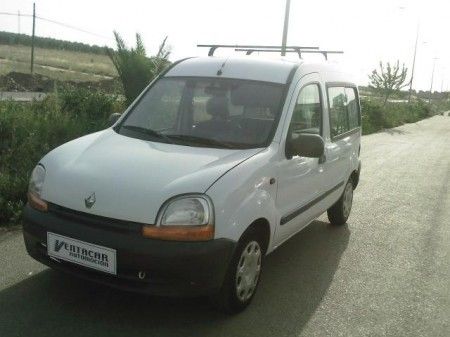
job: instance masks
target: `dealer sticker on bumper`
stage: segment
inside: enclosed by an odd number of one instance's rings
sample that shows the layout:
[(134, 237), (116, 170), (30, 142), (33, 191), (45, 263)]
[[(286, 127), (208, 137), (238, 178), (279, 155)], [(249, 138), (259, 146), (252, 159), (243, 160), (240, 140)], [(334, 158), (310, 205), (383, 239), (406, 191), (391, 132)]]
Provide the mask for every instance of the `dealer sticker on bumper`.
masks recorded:
[(109, 248), (92, 244), (49, 232), (47, 232), (47, 249), (48, 255), (54, 258), (63, 260), (112, 274), (116, 274), (116, 250)]

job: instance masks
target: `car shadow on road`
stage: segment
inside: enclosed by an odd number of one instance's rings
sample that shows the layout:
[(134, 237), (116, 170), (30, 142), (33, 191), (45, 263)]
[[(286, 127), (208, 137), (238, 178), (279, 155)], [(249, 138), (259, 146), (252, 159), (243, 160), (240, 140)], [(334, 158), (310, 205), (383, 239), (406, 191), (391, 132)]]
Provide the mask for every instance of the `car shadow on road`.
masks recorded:
[(324, 222), (316, 221), (307, 228), (295, 236), (266, 259), (259, 290), (249, 308), (244, 312), (235, 316), (228, 316), (214, 310), (206, 299), (174, 299), (153, 297), (120, 291), (67, 276), (50, 270), (46, 270), (0, 292), (0, 336), (98, 336), (208, 336), (288, 336), (299, 333), (320, 304), (327, 292), (349, 240), (350, 232), (347, 226), (334, 227)]

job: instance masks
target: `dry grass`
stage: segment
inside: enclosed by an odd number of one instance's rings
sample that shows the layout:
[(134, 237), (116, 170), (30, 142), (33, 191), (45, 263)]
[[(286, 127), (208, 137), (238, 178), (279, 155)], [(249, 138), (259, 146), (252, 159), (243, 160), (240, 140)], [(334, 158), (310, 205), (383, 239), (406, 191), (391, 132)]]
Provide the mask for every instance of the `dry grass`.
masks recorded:
[[(35, 72), (48, 77), (64, 81), (66, 80), (79, 81), (92, 81), (118, 76), (111, 61), (107, 55), (101, 55), (79, 52), (39, 48), (35, 48)], [(17, 45), (0, 45), (0, 75), (13, 71), (28, 73), (30, 70), (30, 57), (31, 51), (30, 47)]]

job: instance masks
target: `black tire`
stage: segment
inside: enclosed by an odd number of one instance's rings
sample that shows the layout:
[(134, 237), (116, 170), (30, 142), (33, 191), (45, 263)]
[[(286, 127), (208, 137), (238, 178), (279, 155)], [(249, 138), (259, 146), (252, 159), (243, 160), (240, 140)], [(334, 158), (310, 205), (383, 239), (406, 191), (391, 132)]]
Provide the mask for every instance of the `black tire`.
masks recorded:
[[(332, 225), (340, 226), (345, 224), (350, 214), (352, 204), (353, 196), (353, 192), (354, 188), (351, 180), (349, 180), (346, 185), (343, 193), (337, 202), (327, 210), (328, 219)], [(348, 207), (348, 198), (350, 197), (350, 205)], [(350, 196), (348, 195), (350, 192)]]
[[(211, 298), (213, 303), (218, 310), (228, 314), (235, 314), (244, 310), (251, 302), (256, 292), (259, 282), (266, 248), (263, 236), (254, 226), (248, 230), (242, 237), (237, 245), (236, 250), (230, 263), (223, 283), (220, 292)], [(244, 250), (249, 248), (249, 245), (254, 242), (258, 243), (260, 254), (260, 266), (256, 283), (250, 296), (243, 301), (238, 294), (237, 287), (237, 280), (238, 268), (241, 261)], [(256, 247), (252, 245), (251, 247)]]

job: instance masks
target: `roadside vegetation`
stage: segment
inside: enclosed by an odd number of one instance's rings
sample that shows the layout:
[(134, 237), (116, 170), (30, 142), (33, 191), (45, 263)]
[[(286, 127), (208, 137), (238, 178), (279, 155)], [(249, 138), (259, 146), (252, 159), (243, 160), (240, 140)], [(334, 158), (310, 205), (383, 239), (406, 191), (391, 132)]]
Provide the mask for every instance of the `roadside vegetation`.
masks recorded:
[(365, 99), (361, 99), (362, 123), (362, 128), (363, 134), (369, 134), (408, 123), (413, 123), (436, 114), (442, 111), (441, 109), (450, 109), (450, 103), (447, 108), (446, 108), (435, 105), (430, 105), (422, 100), (413, 101), (412, 103), (393, 103), (389, 102), (385, 103), (382, 99)]
[[(400, 60), (394, 64), (379, 62), (379, 69), (374, 69), (368, 77), (369, 81), (368, 96), (361, 98), (362, 124), (363, 134), (370, 134), (384, 129), (391, 128), (407, 123), (412, 123), (450, 109), (448, 97), (443, 97), (431, 104), (420, 98), (410, 96), (408, 92), (402, 92), (401, 89), (411, 85), (412, 77), (407, 81), (408, 71), (404, 64), (400, 67)], [(398, 100), (389, 101), (390, 98), (395, 98)]]
[(125, 97), (128, 104), (130, 104), (142, 91), (163, 69), (169, 65), (168, 59), (170, 51), (166, 44), (167, 36), (161, 43), (156, 55), (148, 57), (142, 40), (140, 34), (136, 34), (136, 46), (133, 48), (128, 48), (118, 32), (114, 32), (117, 48), (117, 50), (109, 50), (108, 54), (117, 71), (122, 84)]
[(383, 106), (385, 106), (388, 101), (389, 97), (396, 92), (398, 92), (403, 88), (409, 85), (410, 81), (406, 82), (407, 74), (408, 70), (403, 63), (401, 69), (398, 60), (395, 65), (391, 65), (388, 61), (385, 66), (381, 61), (379, 65), (379, 69), (374, 69), (369, 76), (369, 86), (383, 97)]

